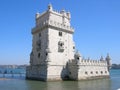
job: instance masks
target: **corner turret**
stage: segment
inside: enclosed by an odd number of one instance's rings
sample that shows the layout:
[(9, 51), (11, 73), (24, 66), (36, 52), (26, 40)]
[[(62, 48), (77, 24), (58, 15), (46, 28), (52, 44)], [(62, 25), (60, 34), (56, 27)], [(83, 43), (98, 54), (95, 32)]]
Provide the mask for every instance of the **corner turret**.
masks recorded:
[(52, 5), (53, 4), (49, 4), (48, 7), (48, 11), (52, 11), (53, 10)]
[(77, 51), (76, 50), (74, 57), (75, 57), (75, 61), (76, 59), (77, 61), (82, 59), (82, 58), (81, 54)]
[(110, 70), (111, 66), (111, 59), (108, 53), (106, 59), (108, 67), (108, 72)]

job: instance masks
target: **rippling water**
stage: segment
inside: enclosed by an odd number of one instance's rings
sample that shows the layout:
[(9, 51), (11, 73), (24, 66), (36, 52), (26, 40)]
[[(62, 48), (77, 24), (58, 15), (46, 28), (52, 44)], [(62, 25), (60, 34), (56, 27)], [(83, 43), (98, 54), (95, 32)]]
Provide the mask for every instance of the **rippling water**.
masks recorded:
[(25, 80), (24, 77), (14, 78), (9, 78), (1, 80), (0, 81), (0, 90), (116, 90), (120, 88), (120, 70), (111, 70), (111, 78), (109, 79), (102, 79), (94, 80), (78, 81), (65, 81), (49, 82), (33, 81), (29, 80)]

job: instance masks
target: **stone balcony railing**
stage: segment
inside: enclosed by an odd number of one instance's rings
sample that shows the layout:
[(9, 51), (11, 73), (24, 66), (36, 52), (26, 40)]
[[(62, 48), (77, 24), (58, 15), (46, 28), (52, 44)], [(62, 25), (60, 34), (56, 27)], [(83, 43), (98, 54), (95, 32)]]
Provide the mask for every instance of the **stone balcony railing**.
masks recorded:
[(32, 29), (32, 33), (35, 33), (36, 31), (44, 29), (46, 27), (50, 27), (59, 29), (64, 30), (64, 31), (73, 33), (74, 31), (74, 29), (70, 26), (60, 23), (57, 22), (52, 20), (47, 20), (43, 22), (37, 25), (35, 25), (37, 26)]
[(79, 63), (81, 65), (99, 65), (102, 66), (100, 65), (104, 66), (102, 65), (107, 66), (107, 62), (106, 61), (94, 60), (89, 60), (83, 59), (85, 60), (80, 60)]

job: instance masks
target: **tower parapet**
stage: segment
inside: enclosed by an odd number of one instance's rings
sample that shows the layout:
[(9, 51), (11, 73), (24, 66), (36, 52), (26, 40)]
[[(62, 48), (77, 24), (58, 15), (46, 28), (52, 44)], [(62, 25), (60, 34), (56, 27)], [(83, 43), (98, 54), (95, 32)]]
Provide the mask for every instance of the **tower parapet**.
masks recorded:
[(57, 22), (52, 20), (47, 20), (39, 24), (39, 26), (35, 27), (32, 29), (32, 33), (35, 33), (39, 31), (37, 30), (43, 30), (45, 28), (51, 27), (52, 28), (61, 29), (63, 32), (63, 30), (70, 33), (74, 33), (74, 31), (73, 27), (65, 25), (62, 23)]

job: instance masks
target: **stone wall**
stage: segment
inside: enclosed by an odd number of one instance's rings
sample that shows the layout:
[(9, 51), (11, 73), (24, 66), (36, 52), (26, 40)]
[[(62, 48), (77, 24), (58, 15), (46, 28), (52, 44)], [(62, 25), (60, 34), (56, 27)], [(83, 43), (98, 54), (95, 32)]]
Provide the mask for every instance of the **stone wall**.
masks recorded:
[(35, 66), (31, 65), (33, 66), (28, 66), (26, 69), (26, 78), (29, 79), (41, 80), (46, 81), (47, 79), (47, 66), (45, 65), (33, 65)]
[(82, 60), (78, 61), (76, 60), (72, 60), (68, 62), (68, 64), (69, 70), (68, 68), (69, 72), (69, 77), (74, 80), (78, 80), (87, 79), (96, 78), (96, 77), (98, 78), (101, 77), (99, 78), (104, 77), (109, 77), (109, 72), (107, 66), (108, 68), (107, 63), (106, 61), (102, 61), (90, 60)]

